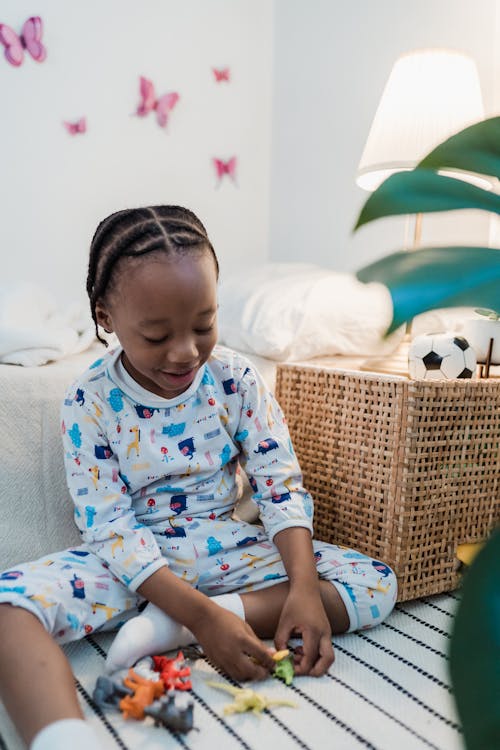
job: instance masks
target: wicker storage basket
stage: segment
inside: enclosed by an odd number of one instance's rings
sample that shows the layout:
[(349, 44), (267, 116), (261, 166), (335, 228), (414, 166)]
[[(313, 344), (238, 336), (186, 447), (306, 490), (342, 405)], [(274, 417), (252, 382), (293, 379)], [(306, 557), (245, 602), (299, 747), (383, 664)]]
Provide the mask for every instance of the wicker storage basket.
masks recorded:
[(458, 544), (482, 540), (500, 519), (500, 380), (410, 381), (403, 377), (373, 374), (306, 365), (279, 365), (276, 395), (287, 417), (294, 446), (303, 470), (305, 484), (315, 498), (315, 536), (319, 539), (356, 548), (391, 565), (398, 576), (399, 601), (451, 590), (459, 584), (460, 576), (456, 550)]

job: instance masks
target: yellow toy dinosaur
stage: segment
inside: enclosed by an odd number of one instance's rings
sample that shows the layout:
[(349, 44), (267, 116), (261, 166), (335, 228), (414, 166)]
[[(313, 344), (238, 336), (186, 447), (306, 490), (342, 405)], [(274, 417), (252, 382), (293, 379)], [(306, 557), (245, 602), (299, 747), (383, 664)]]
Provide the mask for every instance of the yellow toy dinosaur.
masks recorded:
[(295, 702), (284, 700), (273, 700), (249, 688), (238, 688), (222, 683), (208, 680), (207, 684), (213, 687), (227, 692), (236, 697), (235, 700), (224, 708), (224, 714), (243, 713), (249, 711), (259, 715), (264, 710), (274, 706), (283, 706), (296, 707)]

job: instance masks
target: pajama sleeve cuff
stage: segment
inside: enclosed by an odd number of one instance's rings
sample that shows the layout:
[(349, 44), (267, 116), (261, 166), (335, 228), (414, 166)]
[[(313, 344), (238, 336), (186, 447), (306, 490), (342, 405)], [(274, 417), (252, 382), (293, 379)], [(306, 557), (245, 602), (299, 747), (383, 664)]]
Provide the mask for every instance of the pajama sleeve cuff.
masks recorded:
[(167, 561), (163, 558), (159, 558), (150, 564), (139, 573), (128, 583), (128, 587), (132, 592), (136, 592), (137, 588), (148, 578), (154, 573), (162, 567), (168, 566)]
[(266, 527), (265, 521), (264, 526), (269, 537), (270, 541), (273, 541), (274, 537), (280, 532), (288, 528), (296, 528), (296, 527), (308, 529), (312, 537), (313, 533), (312, 526), (311, 522), (307, 519), (301, 520), (289, 519), (279, 524), (274, 525), (270, 527)]

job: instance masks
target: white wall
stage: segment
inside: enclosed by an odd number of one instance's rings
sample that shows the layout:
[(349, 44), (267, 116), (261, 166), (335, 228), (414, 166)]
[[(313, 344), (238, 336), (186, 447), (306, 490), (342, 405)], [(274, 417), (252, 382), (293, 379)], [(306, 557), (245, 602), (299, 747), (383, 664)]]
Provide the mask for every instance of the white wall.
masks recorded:
[[(275, 0), (275, 62), (271, 199), (270, 253), (274, 260), (309, 260), (340, 270), (352, 270), (404, 245), (405, 219), (383, 219), (362, 229), (353, 236), (351, 232), (362, 204), (368, 195), (355, 185), (356, 170), (378, 101), (393, 64), (401, 53), (420, 47), (449, 47), (471, 54), (478, 66), (487, 116), (500, 111), (496, 72), (499, 65), (497, 0), (483, 0), (473, 3), (468, 0), (422, 0), (412, 3), (398, 0)], [(424, 218), (422, 242), (443, 244), (454, 242), (469, 244), (488, 241), (488, 218), (478, 212), (454, 212)]]
[[(129, 205), (177, 201), (194, 209), (206, 223), (225, 270), (266, 259), (311, 261), (349, 271), (403, 244), (404, 219), (378, 221), (353, 236), (351, 230), (366, 195), (354, 184), (356, 169), (375, 109), (394, 60), (403, 52), (421, 46), (448, 46), (470, 53), (478, 63), (487, 113), (500, 111), (499, 43), (500, 31), (496, 0), (419, 0), (415, 3), (387, 0), (147, 0), (89, 0), (85, 3), (23, 0), (2, 0), (0, 20), (19, 30), (28, 15), (42, 15), (48, 59), (40, 65), (29, 58), (16, 70), (0, 57), (2, 161), (0, 187), (0, 224), (1, 282), (12, 283), (21, 278), (38, 281), (64, 302), (82, 296), (89, 240), (97, 222), (109, 212)], [(487, 242), (486, 218), (469, 214), (457, 224), (457, 214), (424, 219), (424, 241)], [(132, 116), (138, 102), (138, 79), (141, 74), (153, 79), (159, 93), (176, 89), (182, 96), (165, 133), (151, 115), (145, 120)], [(227, 179), (216, 189), (211, 156), (239, 158), (237, 189)], [(70, 138), (60, 123), (86, 114), (90, 127), (86, 136)], [(233, 80), (229, 85), (214, 83), (210, 67), (229, 64)]]
[[(1, 282), (11, 283), (21, 278), (38, 282), (53, 292), (62, 304), (83, 294), (88, 246), (97, 222), (112, 211), (126, 206), (173, 202), (190, 206), (205, 223), (225, 269), (248, 257), (262, 259), (267, 254), (269, 218), (272, 57), (272, 2), (265, 0), (89, 0), (83, 3), (54, 1), (2, 0), (0, 21), (19, 31), (28, 16), (40, 14), (45, 25), (43, 39), (49, 55), (40, 65), (27, 56), (21, 68), (13, 68), (0, 56), (1, 125), (2, 149), (0, 191), (1, 219), (0, 224)], [(153, 79), (158, 93), (177, 90), (181, 97), (166, 131), (159, 128), (152, 113), (147, 119), (131, 116), (139, 102), (139, 75)], [(211, 157), (224, 157), (238, 155), (238, 188), (225, 179), (217, 190)], [(62, 121), (75, 119), (86, 114), (89, 125), (88, 134), (71, 138), (63, 128)], [(231, 84), (215, 84), (211, 67), (230, 65)]]

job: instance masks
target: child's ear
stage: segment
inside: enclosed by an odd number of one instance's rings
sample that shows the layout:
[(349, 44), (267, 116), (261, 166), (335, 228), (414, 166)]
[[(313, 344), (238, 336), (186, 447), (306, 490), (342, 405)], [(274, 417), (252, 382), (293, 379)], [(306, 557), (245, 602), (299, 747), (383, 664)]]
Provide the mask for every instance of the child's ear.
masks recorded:
[(98, 324), (103, 328), (106, 333), (113, 333), (113, 325), (111, 316), (109, 312), (103, 303), (97, 300), (95, 307), (96, 319)]

